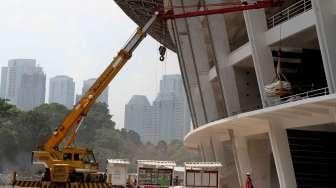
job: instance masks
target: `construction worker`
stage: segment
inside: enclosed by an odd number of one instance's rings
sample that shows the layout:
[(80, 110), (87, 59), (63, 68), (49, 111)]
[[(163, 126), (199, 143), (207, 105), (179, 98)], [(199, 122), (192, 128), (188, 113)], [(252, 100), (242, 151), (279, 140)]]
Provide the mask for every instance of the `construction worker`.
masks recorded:
[(248, 173), (247, 171), (246, 176), (245, 188), (253, 188), (253, 186), (251, 176), (249, 172)]

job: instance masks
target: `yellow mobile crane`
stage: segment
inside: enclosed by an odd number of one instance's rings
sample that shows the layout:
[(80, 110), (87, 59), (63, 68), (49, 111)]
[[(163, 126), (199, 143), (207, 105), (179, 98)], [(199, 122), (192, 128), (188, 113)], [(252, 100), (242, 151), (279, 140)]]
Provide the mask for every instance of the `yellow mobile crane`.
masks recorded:
[[(41, 164), (45, 166), (46, 170), (43, 180), (45, 181), (58, 182), (70, 182), (99, 181), (103, 181), (103, 176), (98, 173), (98, 165), (95, 159), (92, 151), (86, 148), (80, 148), (73, 146), (73, 143), (81, 123), (89, 110), (99, 96), (121, 69), (125, 63), (129, 60), (132, 55), (132, 53), (145, 37), (147, 31), (157, 18), (159, 12), (155, 12), (151, 19), (148, 21), (144, 27), (139, 27), (136, 32), (126, 44), (119, 52), (118, 54), (86, 93), (67, 115), (63, 121), (53, 133), (46, 143), (37, 151), (32, 152), (33, 164)], [(60, 145), (65, 139), (66, 141), (62, 149)]]
[[(232, 12), (237, 12), (245, 10), (257, 9), (278, 6), (283, 2), (280, 0), (260, 0), (255, 3), (241, 2), (243, 3), (208, 4), (204, 5), (204, 10), (199, 9), (199, 4), (192, 6), (198, 7), (196, 11), (186, 12), (179, 14), (174, 14), (174, 8), (183, 8), (181, 7), (169, 7), (166, 9), (155, 11), (153, 15), (143, 27), (139, 27), (136, 32), (120, 51), (110, 64), (76, 105), (73, 108), (54, 132), (45, 144), (36, 151), (32, 151), (32, 159), (34, 164), (41, 164), (45, 166), (46, 171), (42, 181), (59, 182), (93, 182), (91, 181), (100, 182), (104, 180), (103, 175), (98, 173), (98, 165), (95, 159), (92, 151), (86, 148), (81, 148), (73, 146), (74, 141), (81, 123), (91, 107), (102, 92), (130, 58), (133, 52), (140, 43), (145, 37), (148, 30), (158, 17), (165, 20), (170, 19), (175, 19), (216, 14), (222, 14)], [(165, 49), (160, 48), (161, 57), (162, 61)], [(65, 139), (66, 141), (63, 147), (59, 146)], [(214, 9), (213, 7), (221, 7)], [(210, 6), (213, 9), (208, 9)]]

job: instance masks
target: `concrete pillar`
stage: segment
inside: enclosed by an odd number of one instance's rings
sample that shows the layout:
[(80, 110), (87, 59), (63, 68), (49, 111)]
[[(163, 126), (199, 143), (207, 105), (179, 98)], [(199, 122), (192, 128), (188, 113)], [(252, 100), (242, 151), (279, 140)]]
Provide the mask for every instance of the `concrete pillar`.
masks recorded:
[(244, 11), (244, 17), (248, 34), (248, 35), (252, 50), (252, 57), (254, 62), (254, 66), (258, 82), (260, 94), (262, 101), (264, 107), (272, 105), (272, 101), (265, 95), (264, 90), (264, 86), (271, 83), (273, 80), (275, 71), (274, 66), (271, 50), (267, 45), (265, 38), (265, 32), (267, 29), (266, 18), (264, 9), (260, 9), (258, 10), (254, 10)]
[[(187, 95), (189, 96), (190, 100), (190, 105), (191, 114), (193, 119), (194, 127), (195, 128), (208, 122), (207, 115), (205, 110), (204, 97), (201, 91), (201, 84), (197, 68), (195, 65), (195, 59), (192, 43), (191, 44), (189, 29), (187, 19), (176, 19), (172, 20), (171, 24), (173, 28), (174, 36), (174, 40), (176, 44), (178, 51), (180, 66), (182, 71), (183, 71), (186, 82), (185, 81)], [(176, 6), (182, 6), (182, 0), (169, 0), (169, 4)], [(173, 11), (176, 13), (183, 13), (183, 9), (177, 8)]]
[(237, 169), (235, 163), (233, 155), (232, 144), (231, 140), (228, 138), (229, 136), (226, 132), (225, 134), (221, 134), (213, 136), (212, 137), (212, 143), (214, 147), (215, 154), (216, 160), (217, 161), (221, 162), (223, 166), (224, 167), (220, 169), (220, 183), (221, 187), (228, 188), (235, 188), (239, 187), (239, 182), (237, 173)]
[(199, 144), (198, 146), (201, 158), (202, 161), (206, 161), (206, 158), (203, 146), (201, 145), (203, 144)]
[[(180, 69), (183, 82), (183, 84), (186, 96), (186, 100), (188, 104), (188, 108), (189, 114), (188, 114), (190, 117), (192, 122), (193, 128), (197, 126), (197, 119), (195, 113), (195, 108), (193, 102), (190, 88), (188, 74), (187, 76), (186, 70), (184, 64), (183, 57), (181, 53), (177, 52), (178, 61)], [(166, 22), (168, 31), (171, 38), (177, 49), (177, 51), (180, 51), (180, 46), (177, 45), (179, 41), (177, 37), (178, 37), (178, 35), (176, 31), (176, 22), (173, 20), (167, 20)], [(164, 0), (163, 3), (164, 3), (164, 7), (172, 7), (172, 2), (169, 0)], [(189, 128), (186, 129), (189, 130)]]
[(316, 29), (318, 37), (319, 44), (321, 52), (327, 81), (330, 93), (336, 93), (336, 39), (335, 35), (336, 31), (336, 0), (312, 0), (313, 9), (315, 13), (316, 23)]
[(216, 161), (215, 153), (214, 148), (212, 144), (212, 140), (211, 137), (207, 137), (202, 140), (203, 142), (201, 144), (202, 147), (204, 152), (205, 161), (210, 161), (208, 162)]
[(269, 131), (269, 136), (272, 150), (276, 168), (280, 186), (280, 188), (297, 188), (295, 174), (292, 161), (287, 134), (286, 130), (282, 127), (280, 122), (276, 121), (271, 121), (269, 125), (270, 130)]
[(231, 136), (232, 140), (232, 144), (235, 161), (239, 178), (240, 187), (244, 187), (244, 185), (246, 178), (246, 174), (247, 172), (251, 173), (252, 172), (250, 158), (249, 159), (248, 147), (246, 137), (243, 136), (238, 133), (238, 132), (230, 130), (229, 133)]
[[(188, 32), (189, 32), (190, 39), (194, 56), (195, 62), (195, 69), (197, 69), (197, 73), (199, 78), (200, 84), (201, 93), (203, 97), (204, 104), (207, 118), (207, 121), (210, 122), (216, 120), (220, 118), (217, 110), (214, 91), (211, 83), (208, 76), (211, 69), (209, 59), (209, 55), (207, 52), (208, 45), (204, 37), (204, 28), (202, 25), (202, 18), (198, 17), (192, 17), (187, 19), (187, 24), (189, 28)], [(195, 3), (193, 0), (191, 4)]]
[[(217, 74), (221, 83), (221, 85), (225, 102), (227, 114), (231, 115), (240, 110), (240, 106), (238, 94), (237, 84), (233, 67), (228, 65), (229, 63), (228, 58), (231, 52), (229, 45), (229, 41), (224, 15), (218, 14), (220, 15), (211, 15), (207, 16), (208, 20), (208, 26), (210, 33), (213, 47), (216, 58), (216, 68)], [(220, 0), (215, 1), (211, 0), (212, 3), (220, 3), (224, 1)], [(205, 2), (210, 2), (210, 0), (205, 0)]]
[(270, 143), (268, 137), (269, 136), (265, 133), (266, 134), (261, 134), (253, 136), (250, 136), (248, 140), (248, 146), (249, 156), (251, 161), (252, 175), (253, 184), (255, 187), (262, 188), (279, 188), (279, 186), (275, 185), (277, 184), (272, 182), (272, 175), (274, 176), (271, 171), (272, 169), (272, 152)]

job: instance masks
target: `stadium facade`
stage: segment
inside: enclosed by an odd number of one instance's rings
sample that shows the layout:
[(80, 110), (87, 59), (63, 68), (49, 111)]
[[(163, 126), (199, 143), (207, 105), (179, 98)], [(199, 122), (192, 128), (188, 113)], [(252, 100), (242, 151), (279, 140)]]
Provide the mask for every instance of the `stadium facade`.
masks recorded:
[[(227, 188), (243, 187), (246, 177), (246, 173), (250, 173), (255, 187), (269, 188), (322, 187), (331, 187), (335, 184), (336, 150), (333, 145), (336, 140), (336, 37), (336, 0), (285, 0), (283, 6), (266, 9), (253, 10), (236, 13), (177, 19), (157, 22), (149, 34), (169, 48), (177, 53), (193, 123), (193, 129), (184, 139), (185, 146), (199, 150), (204, 161), (220, 161), (223, 165), (221, 176), (221, 186)], [(195, 10), (194, 6), (188, 5), (233, 2), (224, 0), (114, 0), (138, 25), (143, 25), (157, 7), (174, 7), (174, 13), (180, 13)], [(281, 70), (292, 86), (292, 91), (288, 96), (276, 97), (265, 94), (264, 87), (274, 81), (276, 68), (280, 61)]]

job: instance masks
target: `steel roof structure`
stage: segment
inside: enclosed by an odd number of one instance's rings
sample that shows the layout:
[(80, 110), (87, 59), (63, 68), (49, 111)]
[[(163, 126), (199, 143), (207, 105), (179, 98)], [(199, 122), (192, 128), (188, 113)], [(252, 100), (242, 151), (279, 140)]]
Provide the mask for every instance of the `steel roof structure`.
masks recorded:
[[(118, 5), (126, 14), (128, 16), (137, 24), (140, 26), (144, 26), (144, 25), (152, 16), (155, 9), (158, 8), (162, 9), (163, 7), (163, 0), (115, 0), (115, 1)], [(158, 19), (151, 27), (148, 33), (155, 39), (162, 44), (168, 48), (174, 51), (175, 51), (175, 46), (170, 36), (167, 26), (166, 21), (163, 21)]]

